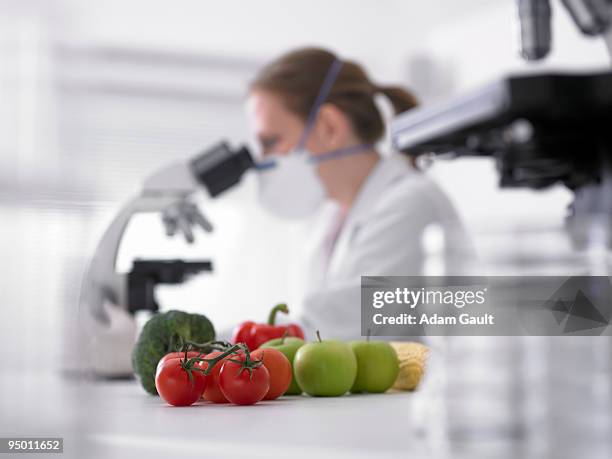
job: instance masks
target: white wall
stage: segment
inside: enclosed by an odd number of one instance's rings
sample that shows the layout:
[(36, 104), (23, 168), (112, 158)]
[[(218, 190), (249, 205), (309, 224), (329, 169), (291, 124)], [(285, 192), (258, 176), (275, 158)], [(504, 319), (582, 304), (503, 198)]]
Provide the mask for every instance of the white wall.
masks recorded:
[(329, 47), (345, 55), (356, 58), (368, 65), (375, 77), (386, 79), (400, 78), (404, 74), (407, 57), (412, 50), (418, 50), (425, 35), (437, 24), (469, 16), (472, 10), (491, 2), (484, 0), (444, 1), (438, 0), (425, 2), (414, 0), (362, 0), (358, 2), (348, 0), (293, 2), (274, 0), (223, 2), (208, 0), (181, 0), (170, 2), (160, 0), (96, 1), (62, 0), (67, 13), (64, 33), (77, 38), (80, 43), (114, 44), (175, 50), (186, 50), (244, 57), (267, 59), (292, 47), (308, 45), (319, 45)]

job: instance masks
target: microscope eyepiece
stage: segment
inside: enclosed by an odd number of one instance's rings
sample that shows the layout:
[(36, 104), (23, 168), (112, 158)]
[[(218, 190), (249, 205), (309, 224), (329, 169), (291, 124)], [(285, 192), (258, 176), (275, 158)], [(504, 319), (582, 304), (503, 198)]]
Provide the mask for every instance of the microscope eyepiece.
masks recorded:
[(224, 191), (237, 184), (242, 176), (246, 171), (254, 166), (254, 162), (248, 149), (243, 146), (233, 150), (226, 142), (222, 142), (204, 151), (191, 161), (189, 166), (197, 181), (205, 187), (209, 193), (211, 197), (215, 197)]

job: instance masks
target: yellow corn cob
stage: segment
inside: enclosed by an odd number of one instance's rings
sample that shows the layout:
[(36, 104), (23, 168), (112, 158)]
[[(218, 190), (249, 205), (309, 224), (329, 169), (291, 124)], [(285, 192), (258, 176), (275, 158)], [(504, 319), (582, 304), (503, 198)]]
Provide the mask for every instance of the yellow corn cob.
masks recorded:
[(427, 359), (429, 352), (429, 348), (421, 343), (415, 342), (389, 342), (397, 354), (399, 362), (399, 374), (392, 388), (399, 390), (414, 390), (418, 385), (424, 373)]

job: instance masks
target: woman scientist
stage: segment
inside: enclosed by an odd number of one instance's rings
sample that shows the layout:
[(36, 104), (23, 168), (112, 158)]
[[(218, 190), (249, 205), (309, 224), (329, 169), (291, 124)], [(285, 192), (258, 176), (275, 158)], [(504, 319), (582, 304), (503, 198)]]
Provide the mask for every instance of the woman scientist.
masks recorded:
[(287, 53), (263, 68), (251, 84), (247, 105), (253, 128), (260, 144), (260, 196), (263, 206), (280, 216), (291, 218), (312, 217), (318, 221), (312, 228), (323, 228), (311, 235), (314, 251), (310, 254), (308, 288), (304, 293), (301, 322), (308, 337), (317, 329), (332, 330), (335, 337), (344, 339), (355, 338), (361, 334), (360, 317), (360, 294), (361, 276), (425, 275), (426, 250), (423, 244), (425, 236), (432, 228), (443, 237), (442, 257), (446, 267), (444, 274), (455, 274), (453, 264), (471, 252), (470, 244), (455, 210), (445, 195), (427, 176), (416, 169), (407, 158), (398, 154), (382, 156), (375, 146), (384, 137), (385, 125), (374, 98), (380, 94), (387, 98), (397, 113), (409, 110), (417, 105), (415, 97), (403, 88), (376, 85), (356, 62), (344, 61), (324, 49), (306, 48)]

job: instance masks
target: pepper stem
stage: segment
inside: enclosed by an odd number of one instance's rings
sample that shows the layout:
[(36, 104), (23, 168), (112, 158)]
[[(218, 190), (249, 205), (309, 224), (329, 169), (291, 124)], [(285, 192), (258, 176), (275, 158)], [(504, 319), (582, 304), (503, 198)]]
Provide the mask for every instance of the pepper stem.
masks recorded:
[(279, 304), (278, 304), (272, 308), (269, 314), (268, 319), (268, 325), (275, 325), (276, 316), (278, 312), (281, 312), (288, 315), (289, 311), (287, 304), (283, 303)]
[(322, 342), (322, 341), (319, 330), (317, 330), (316, 333), (317, 338), (318, 342)]
[(283, 345), (285, 343), (285, 339), (287, 338), (289, 332), (287, 331), (289, 330), (285, 330), (282, 337), (281, 336), (281, 340), (280, 344)]

